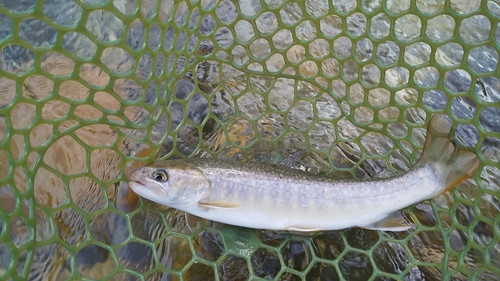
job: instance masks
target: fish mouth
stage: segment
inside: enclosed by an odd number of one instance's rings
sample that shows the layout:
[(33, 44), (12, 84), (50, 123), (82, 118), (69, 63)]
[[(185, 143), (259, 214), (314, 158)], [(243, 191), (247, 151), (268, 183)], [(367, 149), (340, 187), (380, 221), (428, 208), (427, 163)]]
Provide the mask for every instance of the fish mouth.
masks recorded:
[(141, 189), (148, 189), (149, 191), (149, 187), (144, 183), (140, 181), (134, 180), (130, 180), (129, 182), (129, 186), (134, 192), (139, 193)]
[(163, 191), (151, 186), (139, 180), (130, 180), (129, 182), (129, 186), (134, 192), (143, 197), (145, 197), (151, 200), (150, 197), (157, 197), (154, 195), (158, 195), (158, 191), (159, 192), (165, 193)]

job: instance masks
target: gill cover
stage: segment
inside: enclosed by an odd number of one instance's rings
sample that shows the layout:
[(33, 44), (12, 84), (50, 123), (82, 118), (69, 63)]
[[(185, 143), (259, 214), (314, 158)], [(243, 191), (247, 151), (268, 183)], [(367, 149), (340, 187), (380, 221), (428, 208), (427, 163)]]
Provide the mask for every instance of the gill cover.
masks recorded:
[(210, 192), (211, 184), (200, 169), (184, 160), (180, 159), (178, 160), (168, 160), (158, 161), (150, 165), (137, 170), (132, 176), (135, 181), (141, 182), (149, 191), (142, 194), (139, 190), (139, 194), (153, 201), (177, 208), (181, 205), (190, 205), (197, 204), (198, 201)]

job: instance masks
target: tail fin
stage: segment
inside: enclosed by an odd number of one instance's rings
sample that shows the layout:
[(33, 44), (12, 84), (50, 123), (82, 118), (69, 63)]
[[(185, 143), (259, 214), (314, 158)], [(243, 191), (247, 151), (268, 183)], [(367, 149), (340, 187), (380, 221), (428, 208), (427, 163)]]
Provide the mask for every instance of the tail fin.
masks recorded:
[(444, 115), (440, 114), (436, 114), (432, 116), (427, 132), (427, 136), (421, 159), (419, 161), (424, 161), (428, 164), (432, 165), (435, 171), (444, 176), (446, 189), (442, 193), (451, 189), (473, 175), (478, 168), (479, 164), (478, 158), (474, 153), (456, 148), (450, 139), (451, 124), (446, 119)]

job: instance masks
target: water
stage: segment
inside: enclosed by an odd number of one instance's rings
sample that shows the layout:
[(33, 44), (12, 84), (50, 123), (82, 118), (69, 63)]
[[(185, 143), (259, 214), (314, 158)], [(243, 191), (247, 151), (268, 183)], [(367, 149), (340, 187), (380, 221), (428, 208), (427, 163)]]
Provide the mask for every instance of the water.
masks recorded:
[[(308, 1), (304, 12), (300, 5), (286, 4), (279, 14), (261, 13), (254, 26), (237, 20), (237, 9), (247, 16), (256, 15), (263, 5), (258, 1), (223, 2), (212, 16), (205, 16), (182, 3), (172, 10), (173, 2), (161, 1), (159, 19), (174, 18), (175, 28), (147, 27), (137, 20), (122, 34), (123, 20), (111, 13), (91, 12), (86, 28), (91, 35), (69, 32), (62, 38), (64, 50), (85, 61), (99, 49), (87, 35), (112, 45), (121, 35), (132, 50), (163, 48), (168, 55), (144, 52), (133, 69), (134, 57), (123, 48), (106, 47), (98, 65), (85, 63), (79, 69), (79, 78), (93, 87), (103, 87), (112, 82), (112, 91), (92, 91), (80, 82), (63, 81), (56, 85), (44, 75), (29, 75), (21, 86), (7, 76), (0, 78), (0, 141), (8, 140), (8, 152), (0, 152), (0, 179), (13, 179), (1, 189), (0, 273), (5, 274), (14, 259), (18, 275), (35, 280), (78, 278), (98, 279), (111, 277), (115, 280), (138, 280), (140, 274), (148, 280), (246, 280), (251, 275), (266, 279), (291, 280), (366, 280), (379, 270), (387, 274), (378, 281), (403, 276), (405, 280), (468, 280), (473, 276), (480, 280), (495, 280), (499, 276), (484, 267), (486, 248), (491, 266), (500, 268), (500, 253), (493, 222), (500, 210), (497, 180), (500, 171), (493, 165), (499, 160), (498, 81), (491, 73), (498, 67), (498, 53), (494, 47), (474, 46), (465, 60), (463, 45), (452, 42), (441, 45), (433, 55), (428, 44), (411, 41), (424, 33), (435, 42), (447, 41), (458, 22), (442, 14), (427, 24), (438, 29), (421, 31), (421, 20), (412, 13), (392, 22), (383, 12), (375, 16), (369, 28), (363, 14), (329, 15), (318, 22), (304, 21), (304, 14), (324, 15), (325, 1)], [(300, 156), (287, 163), (294, 168), (346, 178), (386, 177), (407, 171), (418, 157), (418, 148), (425, 142), (424, 126), (429, 110), (449, 110), (458, 120), (479, 120), (472, 126), (458, 125), (456, 136), (461, 144), (481, 150), (491, 148), (479, 177), (482, 188), (471, 179), (452, 192), (404, 211), (406, 218), (418, 225), (414, 232), (388, 233), (354, 229), (305, 235), (238, 228), (194, 218), (178, 211), (140, 200), (123, 182), (129, 157), (214, 157), (272, 163), (298, 152)], [(23, 46), (9, 43), (2, 50), (2, 71), (23, 75), (33, 64), (34, 52)], [(35, 46), (52, 47), (57, 32), (51, 26), (32, 19), (19, 24), (19, 36)], [(59, 24), (69, 27), (81, 18), (81, 7), (69, 1), (44, 1), (43, 13)], [(466, 42), (483, 43), (490, 40), (491, 21), (477, 14), (462, 21), (457, 31)], [(76, 63), (60, 52), (50, 52), (39, 63), (46, 72), (59, 78), (72, 73)], [(259, 33), (270, 34), (280, 29), (278, 19), (297, 25), (298, 43), (290, 31), (278, 31), (274, 36), (254, 40)], [(417, 9), (432, 14), (442, 8), (442, 2), (417, 1)], [(0, 13), (0, 41), (11, 33), (12, 20)], [(473, 2), (452, 1), (451, 7), (460, 14), (476, 10)], [(0, 3), (9, 10), (25, 11), (33, 8), (34, 1), (22, 1), (17, 7), (5, 0)], [(398, 15), (409, 8), (410, 1), (392, 1), (386, 7)], [(113, 5), (124, 15), (136, 9), (133, 1), (113, 1)], [(335, 8), (347, 14), (357, 6), (356, 1), (334, 1)], [(177, 53), (184, 48), (211, 58), (201, 62)], [(138, 79), (111, 79), (102, 69), (103, 65), (119, 76), (130, 71)], [(154, 1), (142, 1), (141, 13), (146, 19), (153, 16)], [(409, 43), (405, 49), (386, 39), (393, 24), (397, 38)], [(213, 42), (183, 30), (183, 24), (203, 35), (215, 30)], [(362, 1), (361, 8), (373, 12), (384, 4), (374, 1)], [(371, 33), (376, 40), (355, 40), (337, 34), (346, 29), (355, 39)], [(454, 67), (444, 73), (426, 65), (434, 58), (441, 67)], [(237, 26), (237, 35), (214, 21), (215, 15), (222, 22)], [(476, 80), (461, 65), (462, 61), (482, 76)], [(67, 99), (96, 103), (92, 105), (71, 105)], [(448, 95), (435, 88), (441, 78)], [(412, 88), (413, 83), (429, 89), (422, 92)], [(397, 65), (402, 52), (407, 65)], [(202, 1), (201, 7), (211, 7), (212, 1)], [(281, 1), (266, 1), (270, 5), (279, 7)], [(322, 63), (317, 63), (305, 56), (307, 52)], [(488, 134), (482, 144), (476, 144), (484, 133)], [(438, 223), (445, 226), (443, 232), (434, 228)], [(55, 140), (53, 131), (65, 135)], [(463, 94), (471, 88), (475, 96)], [(175, 75), (164, 75), (171, 68)], [(263, 75), (265, 68), (274, 75)], [(291, 68), (285, 61), (298, 64)], [(329, 40), (319, 40), (317, 33)], [(68, 182), (65, 175), (75, 176)]]

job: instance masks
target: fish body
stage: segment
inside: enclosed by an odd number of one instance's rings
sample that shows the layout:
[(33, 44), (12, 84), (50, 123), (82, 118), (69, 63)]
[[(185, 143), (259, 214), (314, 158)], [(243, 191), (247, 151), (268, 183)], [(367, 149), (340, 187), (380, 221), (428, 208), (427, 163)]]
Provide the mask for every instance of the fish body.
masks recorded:
[(158, 161), (137, 170), (131, 176), (130, 187), (139, 195), (152, 201), (172, 207), (203, 218), (239, 226), (264, 229), (299, 231), (309, 231), (332, 230), (354, 227), (389, 230), (404, 230), (411, 227), (403, 223), (397, 211), (418, 202), (438, 196), (455, 186), (473, 174), (478, 166), (477, 156), (470, 152), (456, 149), (449, 139), (450, 125), (441, 114), (433, 117), (429, 126), (428, 135), (422, 156), (417, 163), (409, 172), (394, 178), (365, 181), (359, 180), (339, 180), (286, 168), (254, 163), (245, 163), (214, 159), (187, 159)]

